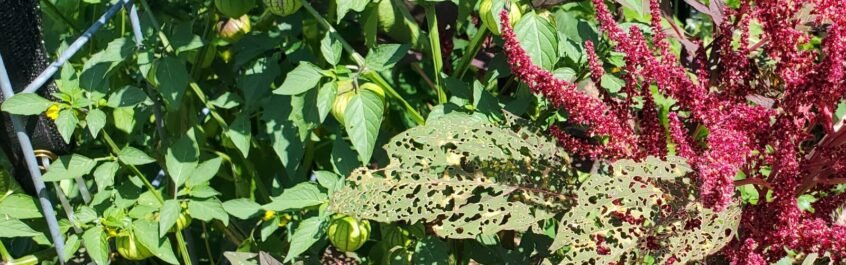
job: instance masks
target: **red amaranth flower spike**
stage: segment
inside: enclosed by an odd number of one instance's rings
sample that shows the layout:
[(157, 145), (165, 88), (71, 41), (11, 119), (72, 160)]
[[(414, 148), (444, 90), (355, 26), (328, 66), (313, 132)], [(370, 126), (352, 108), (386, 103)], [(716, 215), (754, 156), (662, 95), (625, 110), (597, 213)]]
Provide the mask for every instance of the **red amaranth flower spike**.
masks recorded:
[[(551, 101), (553, 106), (564, 109), (569, 113), (568, 119), (571, 123), (588, 126), (587, 137), (609, 137), (610, 141), (606, 145), (585, 149), (569, 149), (576, 153), (613, 158), (618, 157), (632, 157), (634, 139), (631, 128), (614, 112), (600, 100), (577, 90), (575, 84), (555, 78), (552, 73), (542, 69), (533, 63), (521, 46), (510, 24), (507, 11), (500, 13), (502, 29), (502, 37), (505, 41), (504, 48), (514, 75), (523, 82), (534, 92), (542, 95)], [(569, 143), (576, 143), (571, 139), (560, 140)]]

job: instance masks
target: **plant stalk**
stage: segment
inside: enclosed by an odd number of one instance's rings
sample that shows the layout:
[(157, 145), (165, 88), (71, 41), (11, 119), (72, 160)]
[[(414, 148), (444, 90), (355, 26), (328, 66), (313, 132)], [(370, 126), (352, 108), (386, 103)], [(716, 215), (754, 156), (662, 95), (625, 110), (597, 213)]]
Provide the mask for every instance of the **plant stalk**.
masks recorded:
[(435, 4), (431, 3), (424, 4), (426, 17), (428, 25), (430, 46), (429, 44), (430, 52), (432, 57), (434, 70), (433, 71), (435, 86), (437, 90), (439, 104), (443, 104), (447, 102), (447, 97), (443, 87), (441, 75), (443, 68), (443, 63), (442, 50), (440, 44), (440, 39), (438, 27), (438, 22), (435, 8)]
[(486, 26), (480, 26), (476, 33), (473, 37), (459, 63), (455, 73), (456, 73), (459, 79), (462, 79), (472, 62), (480, 50), (483, 42), (490, 33)]

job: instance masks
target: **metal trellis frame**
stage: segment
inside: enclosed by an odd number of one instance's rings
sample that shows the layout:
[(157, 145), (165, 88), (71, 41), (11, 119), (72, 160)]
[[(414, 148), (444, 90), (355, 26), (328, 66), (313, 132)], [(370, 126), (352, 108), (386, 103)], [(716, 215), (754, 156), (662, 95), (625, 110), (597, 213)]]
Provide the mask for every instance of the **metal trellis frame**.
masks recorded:
[[(60, 263), (64, 265), (64, 238), (60, 231), (54, 208), (47, 192), (31, 141), (25, 130), (22, 118), (18, 115), (10, 114), (10, 119), (34, 185), (42, 209), (42, 213), (47, 223)], [(33, 93), (45, 85), (65, 63), (88, 42), (88, 40), (122, 8), (127, 8), (137, 48), (142, 46), (143, 38), (137, 12), (137, 8), (131, 0), (119, 0), (111, 7), (60, 55), (57, 60), (49, 65), (45, 70), (19, 93)], [(0, 91), (5, 99), (9, 99), (15, 94), (10, 81), (7, 70), (0, 54)]]

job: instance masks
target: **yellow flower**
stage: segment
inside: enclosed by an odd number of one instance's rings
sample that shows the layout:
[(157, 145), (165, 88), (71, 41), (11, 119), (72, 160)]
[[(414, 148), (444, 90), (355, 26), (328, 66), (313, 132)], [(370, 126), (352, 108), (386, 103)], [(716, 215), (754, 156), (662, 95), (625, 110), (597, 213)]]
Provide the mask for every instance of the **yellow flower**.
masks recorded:
[(269, 210), (267, 211), (265, 211), (263, 219), (264, 221), (268, 221), (272, 219), (275, 215), (275, 211)]
[(45, 111), (45, 115), (49, 118), (53, 120), (55, 120), (57, 119), (59, 114), (60, 108), (58, 104), (53, 104)]

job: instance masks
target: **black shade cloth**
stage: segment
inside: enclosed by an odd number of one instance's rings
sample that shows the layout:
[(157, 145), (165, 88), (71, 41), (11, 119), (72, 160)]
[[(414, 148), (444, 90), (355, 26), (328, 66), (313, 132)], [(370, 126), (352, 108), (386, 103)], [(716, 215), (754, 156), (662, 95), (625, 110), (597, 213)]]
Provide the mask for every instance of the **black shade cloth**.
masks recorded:
[[(42, 37), (40, 12), (37, 0), (0, 0), (0, 51), (11, 81), (13, 89), (16, 93), (22, 90), (47, 67), (48, 62)], [(35, 150), (41, 149), (48, 150), (58, 155), (66, 153), (70, 150), (70, 146), (64, 142), (52, 121), (43, 114), (38, 116), (28, 117), (24, 119), (26, 129)], [(0, 119), (0, 128), (4, 128), (0, 136), (0, 146), (10, 159), (14, 167), (12, 171), (18, 181), (31, 195), (34, 191), (26, 165), (7, 113), (3, 113)], [(48, 99), (55, 100), (52, 94), (58, 90), (52, 80), (39, 90), (38, 94)], [(0, 103), (5, 99), (0, 94)]]

